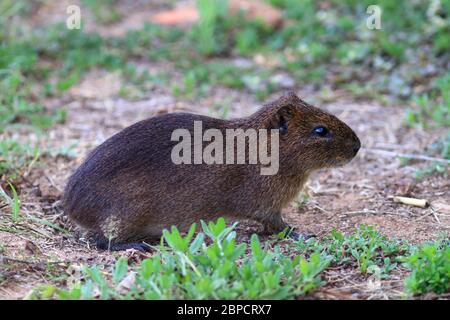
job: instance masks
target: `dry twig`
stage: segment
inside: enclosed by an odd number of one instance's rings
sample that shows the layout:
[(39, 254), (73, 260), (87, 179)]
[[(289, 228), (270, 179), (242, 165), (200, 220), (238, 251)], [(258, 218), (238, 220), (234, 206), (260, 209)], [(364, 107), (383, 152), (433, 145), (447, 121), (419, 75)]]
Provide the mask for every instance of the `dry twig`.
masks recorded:
[(361, 150), (368, 152), (378, 154), (382, 156), (388, 157), (392, 157), (396, 158), (399, 157), (418, 160), (427, 161), (432, 161), (450, 164), (450, 160), (428, 156), (422, 155), (413, 154), (405, 153), (400, 153), (392, 151), (389, 151), (381, 149), (364, 148)]

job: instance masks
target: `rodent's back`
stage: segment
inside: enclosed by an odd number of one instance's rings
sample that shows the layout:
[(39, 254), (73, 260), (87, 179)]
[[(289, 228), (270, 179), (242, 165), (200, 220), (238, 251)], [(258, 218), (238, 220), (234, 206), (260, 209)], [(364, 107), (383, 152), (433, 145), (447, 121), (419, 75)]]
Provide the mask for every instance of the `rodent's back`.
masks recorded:
[[(69, 180), (65, 191), (64, 200), (65, 211), (78, 223), (86, 228), (97, 229), (110, 215), (126, 216), (127, 224), (153, 223), (174, 217), (180, 222), (188, 216), (208, 209), (211, 214), (227, 209), (227, 204), (232, 187), (240, 185), (245, 178), (244, 167), (239, 165), (234, 172), (222, 173), (226, 167), (219, 165), (196, 165), (174, 164), (171, 158), (172, 148), (179, 142), (171, 140), (172, 131), (181, 128), (188, 129), (193, 137), (193, 121), (202, 121), (203, 130), (210, 128), (225, 129), (229, 122), (204, 116), (184, 113), (173, 113), (159, 116), (139, 122), (123, 130), (110, 138), (91, 152)], [(218, 197), (222, 199), (221, 206), (217, 202)]]

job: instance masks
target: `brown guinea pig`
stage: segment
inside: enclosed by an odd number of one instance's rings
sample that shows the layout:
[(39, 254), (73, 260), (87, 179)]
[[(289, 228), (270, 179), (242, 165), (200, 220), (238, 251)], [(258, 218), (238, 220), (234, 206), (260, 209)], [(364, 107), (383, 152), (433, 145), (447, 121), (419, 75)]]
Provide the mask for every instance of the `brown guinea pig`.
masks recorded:
[[(163, 229), (173, 225), (183, 230), (201, 219), (208, 221), (222, 216), (238, 219), (252, 219), (260, 222), (268, 233), (280, 232), (289, 226), (281, 218), (281, 210), (291, 202), (300, 191), (310, 173), (316, 169), (342, 165), (350, 161), (357, 153), (360, 147), (360, 141), (354, 132), (344, 123), (334, 116), (308, 104), (292, 93), (288, 93), (275, 101), (265, 105), (254, 114), (243, 118), (225, 120), (187, 113), (170, 113), (146, 119), (128, 127), (111, 137), (91, 152), (82, 164), (69, 179), (63, 198), (64, 209), (71, 219), (94, 234), (98, 247), (102, 249), (119, 250), (130, 248), (144, 250), (148, 248), (142, 241), (159, 239)], [(227, 139), (229, 132), (238, 132), (232, 139), (244, 136), (244, 150), (235, 145), (220, 147), (219, 143), (211, 154), (216, 161), (208, 161), (196, 158), (199, 150), (205, 152), (210, 144), (221, 141), (220, 133)], [(251, 162), (252, 152), (265, 150), (275, 164), (271, 173), (262, 173), (262, 169), (267, 167), (267, 162)], [(180, 152), (180, 137), (184, 134), (194, 135), (194, 142), (190, 141), (189, 148)], [(212, 128), (214, 139), (200, 136), (201, 141), (196, 140), (198, 124), (205, 133)], [(249, 132), (261, 133), (258, 148), (253, 148)], [(291, 236), (298, 237), (297, 233), (291, 231)], [(174, 159), (174, 154), (185, 160)], [(180, 133), (174, 140), (174, 131)], [(241, 161), (235, 160), (243, 154)], [(262, 139), (266, 131), (266, 140)], [(219, 157), (226, 154), (223, 160)]]

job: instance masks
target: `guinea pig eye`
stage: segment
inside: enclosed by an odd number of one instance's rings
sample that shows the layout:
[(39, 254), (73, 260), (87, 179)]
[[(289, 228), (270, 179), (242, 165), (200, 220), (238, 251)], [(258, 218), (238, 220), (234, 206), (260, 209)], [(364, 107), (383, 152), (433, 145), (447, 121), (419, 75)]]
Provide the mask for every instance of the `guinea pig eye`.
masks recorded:
[(328, 135), (329, 131), (326, 127), (322, 126), (318, 126), (314, 128), (313, 131), (316, 135), (323, 137), (326, 137)]

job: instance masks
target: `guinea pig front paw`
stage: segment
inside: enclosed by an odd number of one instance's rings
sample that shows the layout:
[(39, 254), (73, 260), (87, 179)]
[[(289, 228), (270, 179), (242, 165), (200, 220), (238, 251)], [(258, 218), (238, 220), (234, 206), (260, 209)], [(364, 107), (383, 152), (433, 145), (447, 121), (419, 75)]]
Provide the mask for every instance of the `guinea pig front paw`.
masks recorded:
[(147, 244), (142, 242), (124, 243), (107, 243), (106, 241), (98, 240), (96, 243), (98, 249), (102, 250), (113, 251), (124, 251), (129, 249), (133, 249), (142, 252), (149, 252), (151, 251), (151, 247)]
[(303, 234), (296, 231), (296, 228), (289, 226), (287, 229), (286, 233), (286, 237), (288, 237), (296, 241), (303, 240), (307, 240), (316, 237), (316, 235), (314, 234)]

